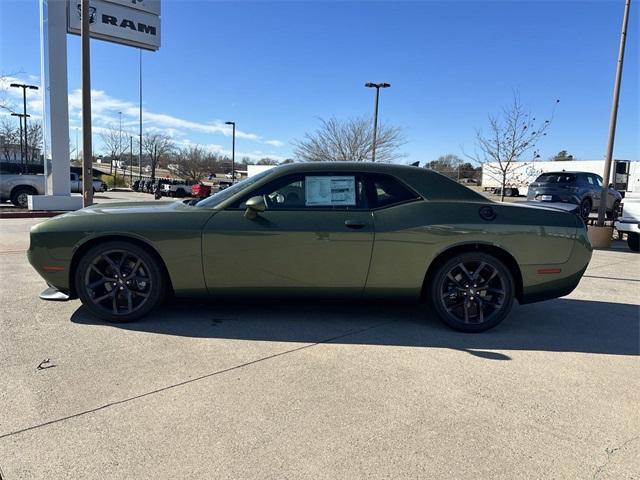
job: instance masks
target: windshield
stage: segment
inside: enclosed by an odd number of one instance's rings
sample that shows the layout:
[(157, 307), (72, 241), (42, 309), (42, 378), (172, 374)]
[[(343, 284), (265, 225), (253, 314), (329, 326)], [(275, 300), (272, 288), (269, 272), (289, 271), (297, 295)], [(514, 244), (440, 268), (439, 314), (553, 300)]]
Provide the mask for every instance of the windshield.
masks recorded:
[(566, 173), (546, 173), (539, 176), (536, 180), (537, 183), (569, 183), (574, 182), (576, 178), (574, 174)]
[(273, 169), (269, 169), (253, 176), (245, 179), (223, 190), (221, 190), (214, 194), (196, 203), (194, 206), (206, 208), (213, 208), (240, 191), (244, 190), (245, 188), (249, 187), (270, 174)]

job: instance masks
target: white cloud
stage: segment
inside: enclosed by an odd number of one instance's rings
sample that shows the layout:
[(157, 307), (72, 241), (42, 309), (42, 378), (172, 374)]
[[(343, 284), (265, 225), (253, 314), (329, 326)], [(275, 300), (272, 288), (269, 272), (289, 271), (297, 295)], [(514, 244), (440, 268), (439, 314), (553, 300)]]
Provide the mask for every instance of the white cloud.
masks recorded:
[[(97, 151), (102, 146), (98, 136), (110, 128), (118, 128), (122, 124), (123, 136), (138, 136), (139, 104), (111, 96), (103, 90), (91, 90), (92, 131), (98, 135), (96, 147)], [(233, 128), (219, 119), (208, 122), (197, 122), (165, 113), (150, 111), (143, 108), (143, 131), (149, 133), (162, 133), (168, 135), (179, 145), (195, 144), (191, 138), (196, 134), (219, 135), (231, 137)], [(13, 77), (1, 77), (0, 82), (0, 89), (5, 95), (12, 109), (22, 111), (22, 90), (8, 87), (10, 83), (22, 83), (21, 79)], [(70, 93), (68, 97), (70, 129), (81, 128), (82, 93), (79, 88)], [(38, 120), (42, 118), (42, 91), (27, 90), (27, 101), (28, 113)], [(236, 129), (236, 138), (278, 148), (284, 146), (284, 142), (274, 139), (266, 140), (259, 134)], [(244, 152), (236, 151), (236, 158), (247, 156), (253, 159), (258, 159), (265, 155), (262, 151)], [(199, 144), (212, 152), (231, 155), (225, 150), (219, 144)], [(36, 76), (28, 75), (29, 83), (37, 84), (40, 79)], [(273, 158), (281, 158), (276, 155), (269, 155)], [(73, 137), (72, 131), (69, 137)]]

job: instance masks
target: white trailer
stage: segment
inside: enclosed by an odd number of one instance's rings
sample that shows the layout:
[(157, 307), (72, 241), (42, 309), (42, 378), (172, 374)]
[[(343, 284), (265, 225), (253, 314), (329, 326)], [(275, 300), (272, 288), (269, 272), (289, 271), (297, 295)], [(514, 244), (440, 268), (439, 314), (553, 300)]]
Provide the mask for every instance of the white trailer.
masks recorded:
[[(506, 177), (506, 187), (517, 188), (521, 194), (525, 194), (528, 187), (542, 173), (558, 171), (577, 171), (594, 173), (602, 176), (605, 162), (604, 160), (572, 160), (570, 161), (551, 161), (517, 162), (512, 163)], [(613, 160), (610, 182), (614, 184), (617, 190), (627, 192), (640, 192), (640, 160)], [(497, 162), (490, 162), (482, 165), (482, 186), (486, 189), (493, 189), (501, 187), (501, 172)]]

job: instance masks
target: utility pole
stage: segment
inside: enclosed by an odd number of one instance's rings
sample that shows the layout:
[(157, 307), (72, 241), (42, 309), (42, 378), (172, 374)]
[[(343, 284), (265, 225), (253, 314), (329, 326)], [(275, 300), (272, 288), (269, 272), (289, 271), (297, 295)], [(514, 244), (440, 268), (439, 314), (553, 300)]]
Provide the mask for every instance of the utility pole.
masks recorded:
[(92, 161), (92, 148), (91, 107), (90, 59), (90, 23), (89, 0), (81, 0), (81, 54), (82, 84), (82, 118), (83, 140), (83, 164), (82, 168), (83, 178), (83, 208), (93, 204)]
[(378, 114), (379, 94), (380, 88), (389, 88), (391, 85), (388, 83), (375, 83), (369, 82), (365, 84), (365, 87), (370, 88), (375, 88), (376, 90), (374, 110), (374, 125), (373, 134), (372, 157), (372, 162), (375, 162), (376, 149), (377, 145), (377, 132)]
[(604, 226), (604, 222), (608, 196), (608, 187), (610, 179), (610, 175), (616, 128), (620, 89), (623, 66), (624, 55), (628, 22), (630, 6), (630, 0), (626, 0), (623, 18), (621, 35), (615, 79), (609, 133), (603, 176), (603, 182), (599, 207), (598, 212), (597, 226), (601, 227)]
[(133, 136), (130, 136), (130, 163), (129, 167), (130, 177), (130, 187), (133, 183), (132, 179), (133, 165)]
[(142, 160), (142, 112), (142, 53), (142, 49), (139, 49), (139, 154), (138, 158), (139, 168), (139, 180), (143, 179), (142, 178), (142, 166), (141, 168)]
[(233, 128), (232, 133), (232, 162), (231, 166), (232, 184), (235, 183), (235, 149), (236, 129), (236, 125), (234, 121), (228, 121), (224, 123), (230, 126), (231, 124)]
[(118, 148), (118, 158), (115, 169), (117, 170), (118, 166), (118, 165), (122, 165), (122, 155), (123, 151), (122, 144), (122, 111), (118, 112), (119, 116), (119, 127)]

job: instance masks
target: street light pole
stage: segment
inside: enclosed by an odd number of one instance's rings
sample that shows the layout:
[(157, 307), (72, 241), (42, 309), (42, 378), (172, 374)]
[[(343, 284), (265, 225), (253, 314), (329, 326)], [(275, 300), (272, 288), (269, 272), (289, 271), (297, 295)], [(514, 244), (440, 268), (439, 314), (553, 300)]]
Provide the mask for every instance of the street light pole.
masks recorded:
[[(604, 222), (607, 204), (608, 190), (615, 136), (620, 90), (627, 30), (630, 6), (630, 0), (626, 0), (624, 12), (616, 72), (615, 80), (609, 132), (607, 149), (606, 153), (600, 202), (598, 210), (597, 226), (601, 227), (604, 226)], [(612, 212), (614, 217), (616, 212)]]
[(25, 162), (26, 156), (23, 150), (23, 132), (22, 119), (24, 115), (22, 114), (17, 113), (13, 112), (10, 116), (15, 116), (19, 118), (19, 126), (20, 146), (20, 150), (22, 167), (23, 173), (27, 173), (25, 171)]
[[(37, 90), (40, 88), (38, 86), (26, 84), (11, 83), (10, 87), (18, 88), (22, 88), (23, 92), (23, 105), (24, 127), (24, 144), (23, 167), (23, 173), (24, 173), (26, 158), (28, 155), (28, 138), (27, 119), (26, 92), (27, 89), (33, 90)], [(21, 135), (21, 144), (22, 142), (22, 133)], [(22, 147), (21, 149), (21, 155), (22, 153)]]
[(370, 88), (375, 88), (376, 90), (374, 112), (374, 125), (373, 134), (372, 157), (372, 162), (375, 162), (375, 158), (377, 143), (377, 132), (378, 114), (379, 94), (380, 88), (389, 88), (391, 85), (388, 83), (375, 83), (369, 82), (365, 84), (365, 87)]
[(235, 122), (231, 121), (227, 121), (229, 122), (225, 122), (225, 124), (230, 125), (232, 125), (233, 128), (232, 133), (232, 183), (235, 183), (235, 146), (236, 130), (236, 126)]

